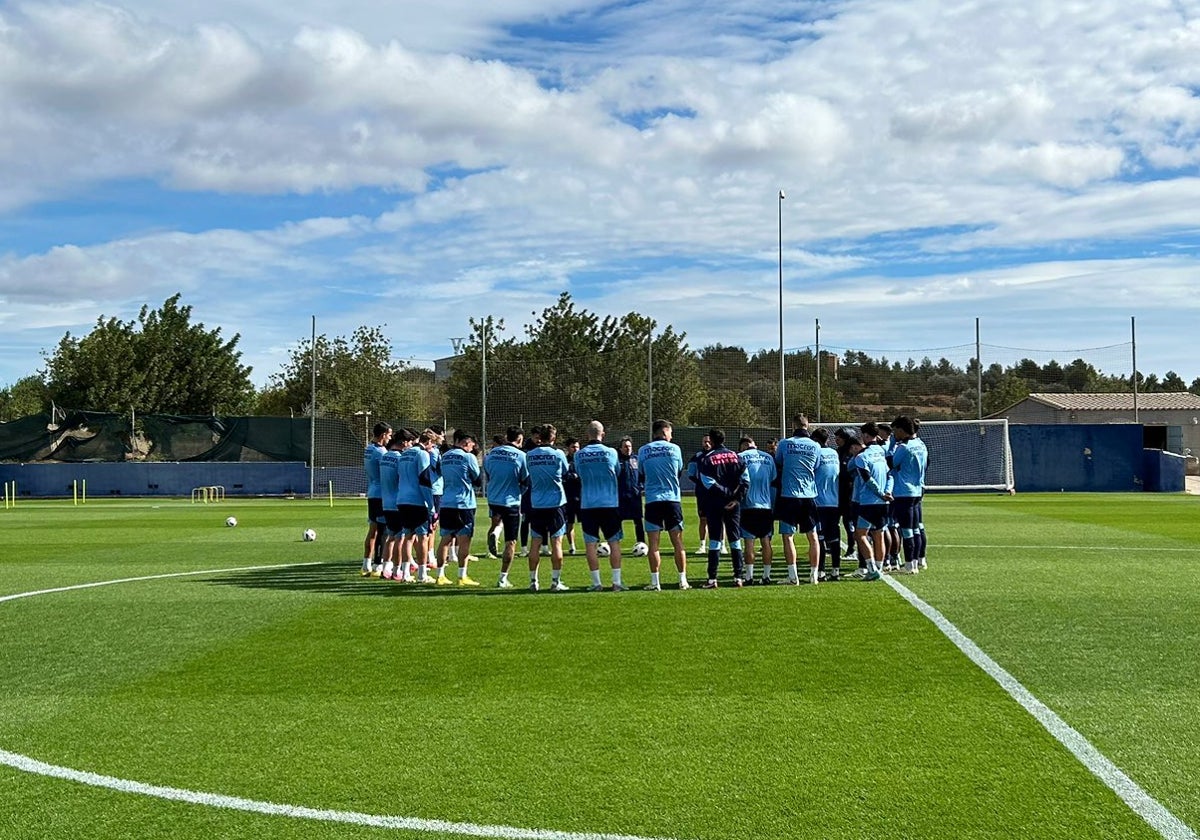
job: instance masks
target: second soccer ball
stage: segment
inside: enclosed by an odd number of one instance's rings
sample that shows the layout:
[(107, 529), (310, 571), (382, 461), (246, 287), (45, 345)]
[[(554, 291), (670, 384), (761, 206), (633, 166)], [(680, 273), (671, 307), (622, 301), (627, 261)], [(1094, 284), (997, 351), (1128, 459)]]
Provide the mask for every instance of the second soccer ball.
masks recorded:
[(640, 557), (644, 557), (648, 555), (648, 545), (644, 542), (637, 542), (633, 547), (632, 552), (633, 556)]
[(315, 541), (317, 536), (315, 530), (311, 529), (306, 529), (303, 533), (303, 540), (308, 542)]

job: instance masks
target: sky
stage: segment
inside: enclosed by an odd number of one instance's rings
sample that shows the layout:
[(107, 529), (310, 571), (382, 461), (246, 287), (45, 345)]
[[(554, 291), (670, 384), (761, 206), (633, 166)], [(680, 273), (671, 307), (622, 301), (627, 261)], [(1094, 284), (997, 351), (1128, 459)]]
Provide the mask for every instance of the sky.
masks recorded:
[(563, 291), (601, 315), (640, 312), (686, 333), (690, 346), (779, 347), (780, 258), (786, 347), (821, 345), (919, 357), (974, 343), (977, 317), (983, 343), (1040, 359), (1093, 358), (1105, 372), (1127, 373), (1134, 323), (1140, 372), (1200, 377), (1200, 356), (1191, 341), (1200, 317), (1200, 0), (910, 0), (763, 0), (328, 2), (313, 0), (0, 2), (0, 387), (37, 371), (65, 333), (85, 335), (101, 316), (128, 320), (179, 292), (196, 322), (234, 336), (257, 385), (265, 385), (309, 332), (349, 336), (359, 325), (383, 325), (398, 358), (429, 360), (449, 355), (472, 317), (501, 317), (514, 337)]

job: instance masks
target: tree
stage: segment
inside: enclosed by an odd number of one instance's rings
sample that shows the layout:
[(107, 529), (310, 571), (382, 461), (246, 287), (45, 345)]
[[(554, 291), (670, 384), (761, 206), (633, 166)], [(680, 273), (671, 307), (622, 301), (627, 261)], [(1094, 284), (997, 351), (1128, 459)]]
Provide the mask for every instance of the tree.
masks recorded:
[(203, 324), (191, 324), (192, 306), (179, 306), (180, 294), (175, 294), (156, 310), (143, 305), (135, 322), (100, 316), (92, 332), (80, 339), (67, 332), (47, 360), (47, 381), (50, 397), (59, 404), (72, 408), (106, 411), (134, 411), (147, 414), (177, 414), (242, 413), (251, 407), (255, 393), (249, 378), (251, 368), (241, 365), (241, 352), (237, 350), (239, 334), (227, 341), (222, 338), (220, 329), (206, 330)]
[(669, 327), (656, 334), (656, 321), (638, 313), (602, 317), (576, 305), (569, 293), (563, 293), (525, 328), (525, 341), (503, 336), (505, 324), (492, 318), (469, 321), (471, 334), (461, 356), (455, 360), (447, 391), (452, 418), (462, 416), (471, 428), (482, 423), (482, 350), (487, 339), (487, 436), (507, 426), (549, 422), (558, 427), (560, 437), (584, 434), (586, 422), (596, 418), (615, 428), (644, 427), (650, 423), (650, 360), (653, 356), (653, 409), (656, 416), (666, 416), (679, 425), (686, 424), (704, 400), (695, 355), (687, 348), (683, 336)]
[(1030, 391), (1025, 380), (1016, 374), (1009, 373), (1004, 375), (997, 385), (984, 393), (984, 415), (988, 416), (1004, 410), (1019, 402), (1029, 396)]
[[(318, 416), (339, 416), (344, 418), (366, 415), (387, 420), (426, 421), (438, 416), (437, 410), (443, 403), (440, 397), (433, 396), (432, 374), (421, 372), (402, 361), (393, 359), (391, 344), (381, 327), (359, 326), (349, 338), (339, 336), (332, 339), (323, 334), (316, 337), (316, 407)], [(312, 410), (313, 342), (307, 339), (293, 349), (280, 371), (272, 375), (268, 386), (260, 396), (258, 413), (308, 415)]]
[(6, 421), (50, 411), (51, 403), (48, 388), (40, 375), (30, 375), (20, 379), (11, 386), (0, 390), (0, 420)]
[(1173, 393), (1183, 392), (1187, 390), (1187, 386), (1181, 377), (1174, 370), (1169, 370), (1164, 376), (1161, 384), (1163, 391)]

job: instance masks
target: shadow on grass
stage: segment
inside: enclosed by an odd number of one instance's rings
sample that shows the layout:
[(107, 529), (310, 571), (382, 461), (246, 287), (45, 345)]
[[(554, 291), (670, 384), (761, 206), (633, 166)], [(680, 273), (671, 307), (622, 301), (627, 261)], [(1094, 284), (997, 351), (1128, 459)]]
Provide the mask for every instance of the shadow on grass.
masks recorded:
[(585, 588), (573, 588), (566, 593), (530, 592), (524, 582), (524, 570), (514, 570), (520, 577), (512, 589), (498, 589), (493, 585), (499, 570), (479, 570), (481, 585), (477, 587), (463, 587), (456, 584), (445, 586), (396, 582), (377, 578), (363, 578), (358, 563), (330, 562), (281, 568), (268, 568), (227, 573), (202, 580), (205, 585), (229, 586), (242, 588), (321, 593), (346, 596), (387, 598), (398, 597), (435, 598), (452, 597), (517, 596), (539, 594), (553, 594), (561, 597), (585, 592)]
[[(514, 597), (538, 595), (557, 597), (604, 594), (587, 592), (587, 583), (573, 585), (566, 593), (549, 593), (548, 570), (543, 570), (543, 589), (537, 594), (528, 589), (527, 569), (523, 566), (512, 570), (513, 589), (499, 589), (494, 585), (499, 573), (499, 561), (493, 561), (479, 570), (472, 567), (472, 577), (482, 583), (477, 587), (405, 583), (362, 577), (358, 562), (331, 562), (276, 568), (266, 568), (225, 573), (198, 581), (206, 585), (227, 586), (250, 589), (322, 593), (341, 596), (385, 598), (401, 597), (426, 598), (503, 596)], [(574, 575), (586, 576), (586, 569), (571, 569)], [(722, 579), (721, 588), (731, 587), (732, 580)], [(663, 590), (676, 590), (677, 584), (663, 585)], [(640, 591), (642, 586), (632, 586), (633, 591)]]

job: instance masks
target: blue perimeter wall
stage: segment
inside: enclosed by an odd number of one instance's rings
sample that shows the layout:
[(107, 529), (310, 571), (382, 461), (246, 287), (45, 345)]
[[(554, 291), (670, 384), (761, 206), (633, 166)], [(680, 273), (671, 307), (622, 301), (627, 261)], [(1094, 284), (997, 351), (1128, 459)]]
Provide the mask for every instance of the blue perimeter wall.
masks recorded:
[(228, 496), (308, 494), (310, 482), (309, 468), (304, 462), (196, 462), (166, 463), (141, 463), (0, 464), (0, 481), (16, 483), (18, 497), (72, 497), (74, 482), (87, 481), (86, 491), (89, 498), (115, 496), (166, 496), (189, 497), (193, 488), (221, 484)]
[(1184, 484), (1184, 459), (1160, 451), (1143, 449), (1143, 426), (1138, 424), (1042, 425), (1009, 424), (1009, 434), (1013, 460), (1015, 486), (1019, 492), (1135, 492), (1140, 491), (1183, 492)]

